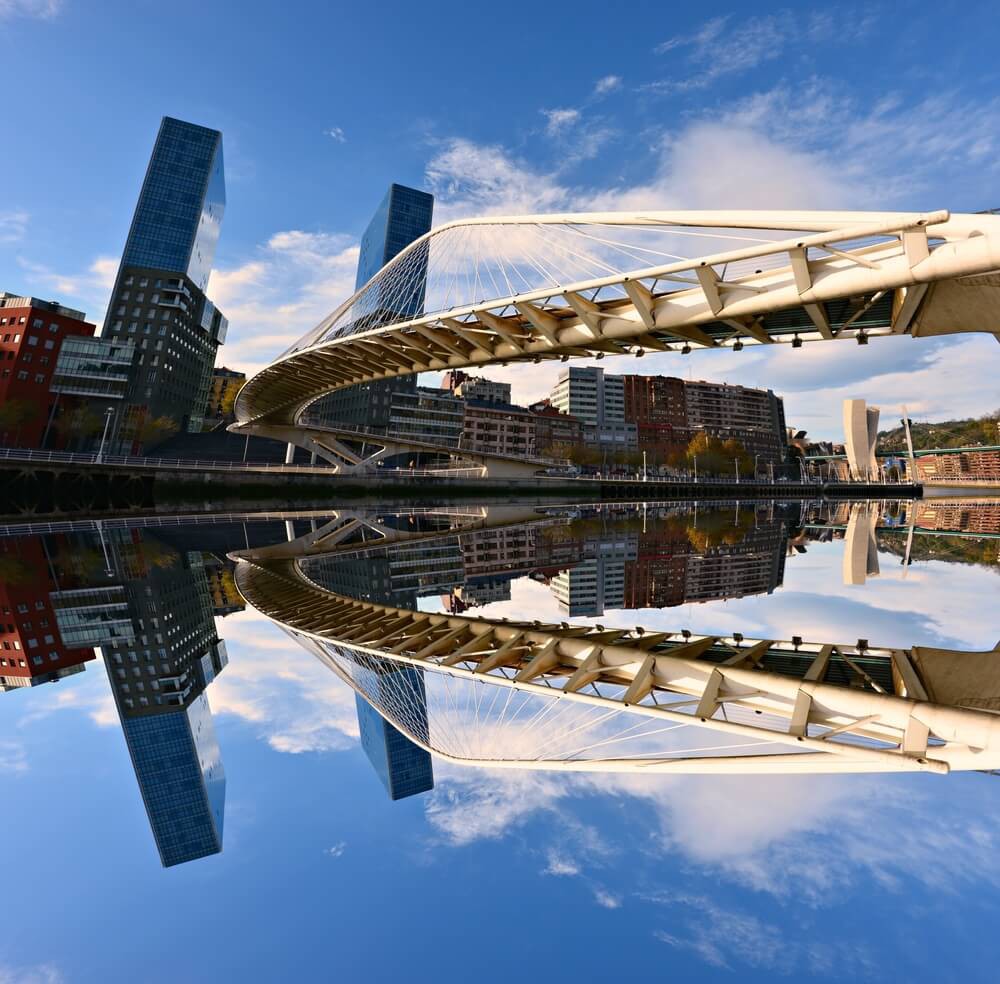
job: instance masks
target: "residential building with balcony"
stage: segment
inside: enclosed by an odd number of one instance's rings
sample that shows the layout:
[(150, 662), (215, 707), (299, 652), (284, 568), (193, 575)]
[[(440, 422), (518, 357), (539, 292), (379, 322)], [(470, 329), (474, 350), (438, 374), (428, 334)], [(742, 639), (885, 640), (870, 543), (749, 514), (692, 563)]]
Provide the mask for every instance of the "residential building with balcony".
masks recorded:
[(64, 306), (58, 302), (0, 292), (0, 445), (28, 448), (43, 447), (58, 400), (51, 389), (58, 360), (67, 339), (93, 337), (96, 326), (86, 321), (84, 313)]

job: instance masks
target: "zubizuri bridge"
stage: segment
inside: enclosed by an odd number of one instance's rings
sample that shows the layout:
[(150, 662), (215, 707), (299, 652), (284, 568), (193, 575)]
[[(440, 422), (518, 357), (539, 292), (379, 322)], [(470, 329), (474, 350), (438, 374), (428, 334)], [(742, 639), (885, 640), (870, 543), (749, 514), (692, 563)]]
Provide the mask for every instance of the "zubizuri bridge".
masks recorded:
[(443, 224), (410, 244), (311, 332), (245, 384), (236, 401), (234, 430), (304, 447), (340, 472), (367, 473), (394, 454), (437, 451), (454, 465), (494, 477), (536, 474), (554, 462), (414, 443), (401, 437), (309, 422), (309, 405), (341, 388), (408, 374), (462, 368), (653, 352), (689, 353), (693, 349), (840, 341), (866, 344), (870, 338), (890, 335), (932, 336), (968, 332), (1000, 333), (1000, 215), (938, 212), (653, 211), (511, 216), (463, 219)]
[(458, 533), (556, 521), (530, 507), (441, 509), (442, 531), (412, 534), (387, 526), (384, 518), (342, 512), (291, 542), (234, 552), (236, 586), (249, 604), (277, 623), (415, 744), (445, 760), (472, 767), (564, 772), (669, 773), (823, 773), (993, 771), (1000, 768), (1000, 643), (992, 651), (968, 652), (859, 640), (759, 638), (729, 629), (721, 634), (695, 634), (685, 629), (653, 630), (438, 614), (373, 602), (328, 589), (323, 568), (347, 555), (408, 543), (432, 547), (435, 539)]

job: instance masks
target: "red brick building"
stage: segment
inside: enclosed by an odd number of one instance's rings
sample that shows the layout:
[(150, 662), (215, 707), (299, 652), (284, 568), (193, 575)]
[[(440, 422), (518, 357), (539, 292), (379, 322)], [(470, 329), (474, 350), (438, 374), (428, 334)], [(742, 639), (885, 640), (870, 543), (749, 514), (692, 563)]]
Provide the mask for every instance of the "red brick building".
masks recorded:
[(94, 648), (69, 648), (63, 644), (50, 596), (53, 587), (48, 574), (49, 569), (41, 537), (0, 540), (0, 692), (57, 680), (82, 669), (82, 664), (95, 658)]
[(654, 451), (663, 459), (675, 452), (684, 452), (694, 434), (688, 426), (685, 387), (684, 381), (674, 377), (635, 375), (624, 375), (624, 394), (625, 420), (636, 423), (638, 434), (638, 446), (641, 450)]
[(583, 442), (583, 423), (576, 417), (558, 410), (547, 399), (529, 406), (535, 428), (535, 445), (539, 454), (544, 455), (549, 453), (548, 449), (569, 446), (581, 446)]
[(49, 389), (53, 370), (64, 338), (68, 336), (94, 336), (95, 325), (86, 321), (84, 313), (64, 307), (57, 302), (17, 296), (0, 291), (0, 446), (32, 448), (41, 447), (51, 413), (54, 398)]

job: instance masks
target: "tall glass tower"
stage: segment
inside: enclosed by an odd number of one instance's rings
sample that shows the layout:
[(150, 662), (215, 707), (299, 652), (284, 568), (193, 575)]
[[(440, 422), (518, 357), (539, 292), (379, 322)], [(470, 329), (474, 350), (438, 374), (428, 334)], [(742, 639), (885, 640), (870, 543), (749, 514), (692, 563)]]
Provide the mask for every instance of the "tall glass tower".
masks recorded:
[(134, 340), (135, 350), (128, 392), (113, 430), (118, 451), (138, 451), (168, 436), (172, 428), (199, 433), (204, 420), (211, 374), (219, 347), (225, 340), (228, 322), (205, 295), (226, 204), (222, 134), (216, 130), (164, 116), (155, 143), (127, 239), (103, 330), (104, 337)]
[[(362, 238), (356, 278), (356, 289), (360, 289), (386, 264), (410, 244), (431, 230), (434, 199), (429, 193), (393, 183), (377, 208)], [(397, 393), (416, 394), (417, 376), (403, 376), (345, 388), (321, 399), (311, 409), (311, 414), (320, 422), (347, 423), (376, 430), (389, 427), (393, 395)], [(364, 311), (363, 319), (369, 327), (406, 315), (415, 316), (423, 310), (427, 265), (427, 253), (415, 254), (409, 262), (414, 266), (406, 280), (408, 287), (390, 297), (373, 294), (361, 306)]]
[[(434, 785), (431, 755), (386, 720), (362, 695), (356, 694), (356, 704), (361, 744), (364, 751), (391, 800), (398, 800), (432, 790)], [(414, 667), (403, 667), (386, 660), (370, 658), (365, 668), (358, 670), (358, 679), (365, 691), (379, 706), (401, 708), (413, 733), (425, 743), (430, 743), (426, 693), (423, 671)]]
[(164, 116), (148, 167), (121, 262), (123, 266), (154, 268), (186, 274), (202, 292), (207, 287), (226, 202), (222, 139), (219, 131)]

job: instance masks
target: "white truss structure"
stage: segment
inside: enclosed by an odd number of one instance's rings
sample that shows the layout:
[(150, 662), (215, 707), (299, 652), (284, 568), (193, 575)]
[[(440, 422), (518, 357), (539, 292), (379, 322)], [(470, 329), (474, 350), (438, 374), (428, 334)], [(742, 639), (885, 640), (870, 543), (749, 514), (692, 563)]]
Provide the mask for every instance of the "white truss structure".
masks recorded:
[[(287, 559), (266, 566), (240, 559), (235, 582), (247, 602), (290, 632), (404, 734), (426, 750), (455, 762), (480, 767), (568, 771), (653, 772), (775, 772), (786, 773), (993, 770), (1000, 767), (1000, 644), (993, 652), (963, 653), (914, 647), (907, 649), (871, 647), (863, 639), (852, 645), (715, 636), (472, 618), (399, 609), (330, 593), (308, 579), (296, 561)], [(425, 685), (419, 695), (406, 666), (422, 672)]]
[(512, 362), (712, 347), (855, 338), (897, 334), (926, 335), (973, 331), (1000, 334), (1000, 215), (952, 214), (943, 210), (923, 213), (861, 212), (649, 212), (512, 216), (460, 220), (440, 226), (411, 244), (315, 329), (246, 384), (236, 400), (237, 429), (254, 430), (256, 425), (297, 425), (304, 410), (320, 396), (346, 386), (406, 374)]

